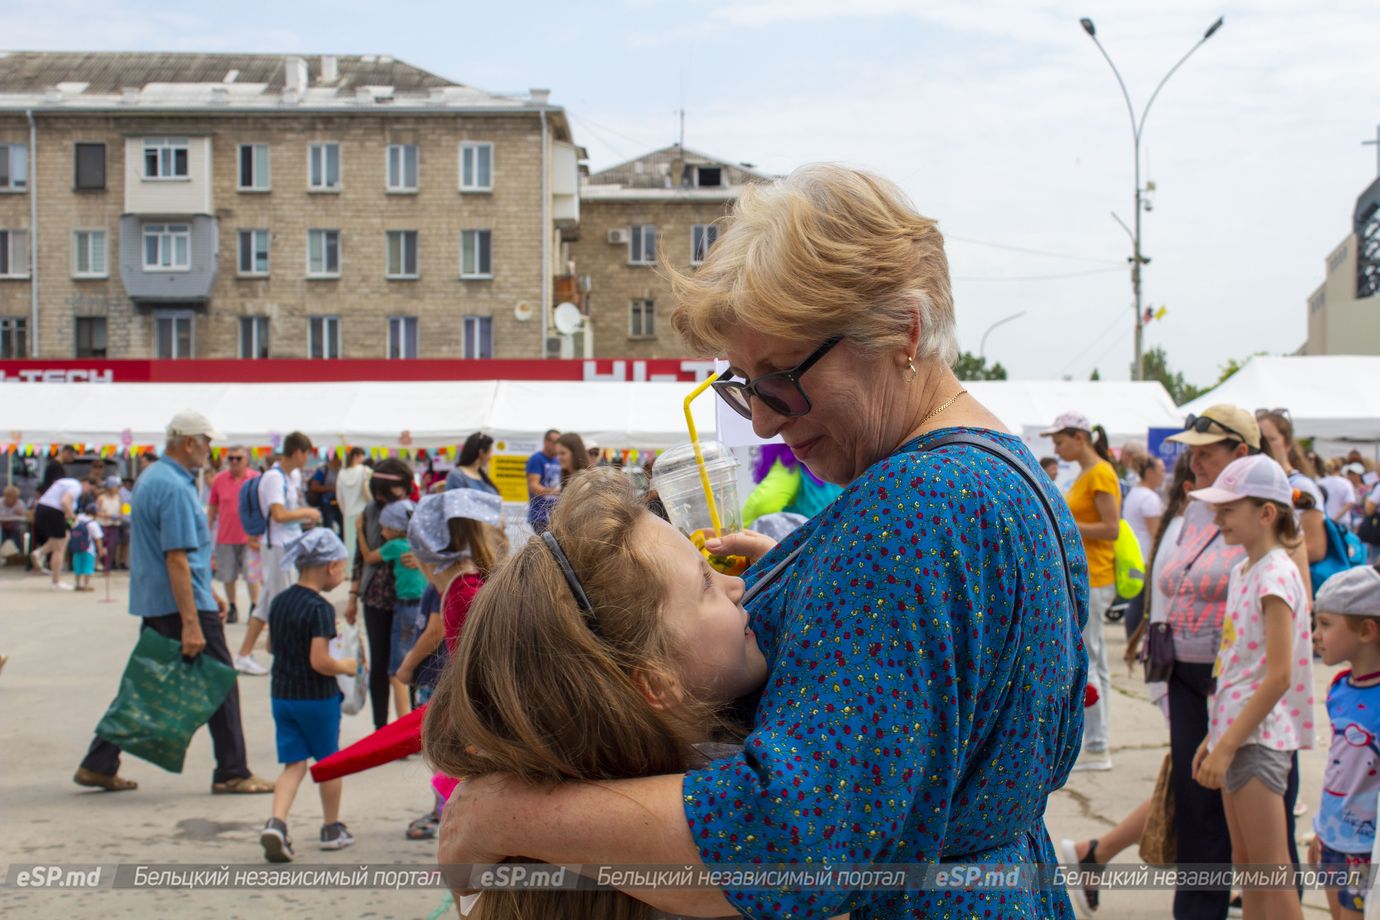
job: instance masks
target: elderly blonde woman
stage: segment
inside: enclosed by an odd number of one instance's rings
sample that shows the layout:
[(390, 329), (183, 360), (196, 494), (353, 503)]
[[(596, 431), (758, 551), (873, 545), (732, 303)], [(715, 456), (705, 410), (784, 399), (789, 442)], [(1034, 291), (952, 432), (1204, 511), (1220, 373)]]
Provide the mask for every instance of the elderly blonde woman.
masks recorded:
[[(764, 437), (780, 436), (817, 477), (846, 487), (834, 503), (756, 561), (746, 574), (745, 606), (771, 671), (740, 753), (680, 775), (534, 788), (501, 776), (464, 781), (445, 810), (439, 861), (446, 864), (496, 862), (510, 854), (556, 863), (725, 865), (799, 863), (838, 866), (951, 862), (1028, 865), (1057, 862), (1043, 822), (1047, 796), (1063, 784), (1079, 750), (1088, 660), (1078, 639), (1088, 611), (1088, 568), (1075, 522), (1033, 456), (954, 378), (955, 320), (942, 235), (888, 180), (836, 166), (813, 166), (744, 193), (702, 266), (689, 275), (672, 271), (680, 300), (671, 321), (698, 353), (726, 355), (732, 370), (715, 388)], [(628, 893), (664, 911), (697, 916), (892, 917), (933, 916), (1072, 917), (1066, 893), (1033, 886), (1015, 891), (867, 890), (839, 884), (789, 889), (634, 890)], [(765, 548), (748, 536), (725, 547), (757, 556)]]

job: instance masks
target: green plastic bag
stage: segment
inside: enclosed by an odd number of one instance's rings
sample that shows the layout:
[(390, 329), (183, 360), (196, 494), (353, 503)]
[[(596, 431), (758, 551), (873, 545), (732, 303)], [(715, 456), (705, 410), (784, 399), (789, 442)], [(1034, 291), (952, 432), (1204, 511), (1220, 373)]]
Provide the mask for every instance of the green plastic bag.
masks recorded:
[(203, 653), (187, 663), (182, 656), (180, 642), (160, 635), (151, 629), (143, 629), (122, 676), (117, 696), (96, 729), (98, 735), (132, 754), (174, 773), (181, 773), (187, 748), (193, 735), (222, 704), (236, 680), (236, 671)]

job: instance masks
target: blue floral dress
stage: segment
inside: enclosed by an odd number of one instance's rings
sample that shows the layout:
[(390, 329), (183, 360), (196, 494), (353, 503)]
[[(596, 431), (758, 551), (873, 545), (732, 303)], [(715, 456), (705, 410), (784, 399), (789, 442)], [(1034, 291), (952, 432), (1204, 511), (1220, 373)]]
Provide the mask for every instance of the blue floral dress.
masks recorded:
[[(747, 574), (749, 585), (803, 542), (809, 547), (751, 603), (749, 613), (771, 670), (743, 751), (686, 774), (682, 791), (690, 828), (705, 864), (1052, 864), (1057, 862), (1043, 820), (1047, 796), (1062, 786), (1079, 750), (1088, 661), (1080, 637), (1089, 606), (1086, 557), (1069, 509), (1018, 438), (989, 431), (969, 430), (1007, 447), (1032, 470), (1054, 506), (1075, 587), (1074, 610), (1068, 606), (1065, 572), (1047, 513), (1026, 480), (1006, 463), (971, 445), (951, 445), (927, 452), (923, 445), (960, 428), (927, 433), (871, 467), (828, 508), (785, 540)], [(743, 915), (759, 918), (826, 918), (849, 911), (853, 920), (908, 917), (1073, 918), (1065, 890), (1033, 889), (861, 891), (725, 889), (726, 896)]]

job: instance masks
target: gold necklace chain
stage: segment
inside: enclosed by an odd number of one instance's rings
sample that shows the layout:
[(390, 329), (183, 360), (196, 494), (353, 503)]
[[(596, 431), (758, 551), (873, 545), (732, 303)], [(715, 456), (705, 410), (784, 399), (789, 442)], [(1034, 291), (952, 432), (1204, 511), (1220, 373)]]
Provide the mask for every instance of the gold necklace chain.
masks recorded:
[(961, 389), (942, 404), (922, 418), (917, 428), (922, 427), (928, 422), (952, 406), (956, 401), (960, 397), (968, 392), (966, 389)]

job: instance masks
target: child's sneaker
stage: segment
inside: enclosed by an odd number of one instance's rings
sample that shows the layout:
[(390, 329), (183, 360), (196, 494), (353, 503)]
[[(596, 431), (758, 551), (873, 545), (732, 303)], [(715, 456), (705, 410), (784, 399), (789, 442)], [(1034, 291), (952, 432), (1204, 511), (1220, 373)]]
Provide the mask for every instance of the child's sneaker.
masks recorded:
[(260, 840), (267, 861), (274, 863), (283, 863), (292, 861), (295, 855), (291, 846), (291, 841), (285, 822), (276, 818), (270, 818), (261, 833)]
[(323, 825), (320, 834), (320, 849), (325, 850), (339, 850), (352, 845), (355, 841), (343, 822), (335, 822), (335, 823)]

